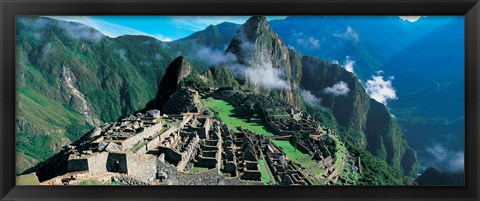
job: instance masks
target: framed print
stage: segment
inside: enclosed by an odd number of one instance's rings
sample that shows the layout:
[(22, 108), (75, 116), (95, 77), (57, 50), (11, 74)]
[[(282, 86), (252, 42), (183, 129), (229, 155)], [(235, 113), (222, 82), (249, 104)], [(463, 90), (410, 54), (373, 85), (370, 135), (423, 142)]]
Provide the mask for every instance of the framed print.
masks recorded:
[(97, 199), (160, 200), (409, 200), (478, 200), (478, 89), (479, 8), (478, 1), (336, 1), (246, 1), (180, 1), (176, 2), (162, 1), (7, 1), (1, 1), (1, 125), (1, 200)]

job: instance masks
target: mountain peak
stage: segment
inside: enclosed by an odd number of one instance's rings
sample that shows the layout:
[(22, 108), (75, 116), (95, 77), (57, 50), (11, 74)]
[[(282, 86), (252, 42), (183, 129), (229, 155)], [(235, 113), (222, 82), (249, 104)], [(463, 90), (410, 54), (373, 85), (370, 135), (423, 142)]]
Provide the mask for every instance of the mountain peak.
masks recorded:
[(252, 16), (244, 23), (240, 29), (240, 31), (242, 31), (244, 35), (244, 37), (251, 42), (255, 41), (255, 39), (264, 35), (271, 35), (277, 37), (276, 35), (270, 27), (268, 23), (266, 18), (263, 16)]
[(294, 97), (299, 97), (298, 85), (292, 84), (292, 67), (290, 61), (289, 51), (282, 41), (269, 25), (265, 17), (261, 16), (252, 16), (240, 27), (225, 52), (234, 54), (237, 58), (238, 62), (244, 66), (245, 75), (241, 79), (241, 84), (246, 86), (255, 92), (270, 93), (270, 92), (278, 94), (287, 102), (296, 108), (299, 108), (301, 104), (299, 99)]
[(179, 83), (193, 71), (192, 65), (190, 63), (184, 56), (179, 56), (172, 61), (167, 68), (165, 73), (159, 85), (156, 97), (154, 100), (154, 109), (161, 109), (168, 99), (177, 89)]
[(272, 68), (278, 68), (280, 63), (277, 62), (279, 58), (284, 58), (282, 60), (286, 60), (286, 55), (288, 55), (288, 50), (278, 36), (270, 27), (265, 17), (263, 16), (252, 16), (238, 29), (235, 37), (233, 38), (226, 51), (235, 54), (238, 58), (240, 63), (252, 65), (254, 63), (265, 63), (259, 60), (274, 60)]
[(245, 24), (252, 25), (260, 26), (261, 25), (268, 25), (266, 17), (262, 16), (253, 16), (251, 17), (247, 20)]

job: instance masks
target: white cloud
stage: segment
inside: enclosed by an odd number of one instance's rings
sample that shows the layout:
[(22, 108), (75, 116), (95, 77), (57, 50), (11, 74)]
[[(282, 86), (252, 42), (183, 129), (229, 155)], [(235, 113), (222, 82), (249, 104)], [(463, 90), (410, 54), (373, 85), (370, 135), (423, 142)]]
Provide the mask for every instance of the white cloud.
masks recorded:
[(39, 18), (33, 19), (33, 20), (23, 16), (18, 16), (16, 19), (21, 23), (28, 27), (31, 27), (36, 29), (40, 29), (46, 26), (50, 23), (50, 21), (44, 18)]
[(414, 22), (415, 22), (421, 18), (423, 16), (399, 16), (399, 18), (405, 21)]
[[(247, 64), (240, 64), (237, 57), (233, 53), (205, 47), (191, 47), (192, 51), (187, 53), (188, 57), (194, 57), (199, 60), (202, 61), (211, 66), (215, 66), (222, 65), (226, 66), (233, 75), (238, 78), (243, 78), (249, 80), (253, 85), (257, 87), (280, 88), (288, 88), (289, 84), (283, 79), (283, 72), (278, 68), (274, 68), (271, 60), (266, 55), (262, 54), (257, 55), (257, 60), (248, 62)], [(245, 52), (254, 52), (254, 45), (245, 39), (241, 38), (242, 42), (240, 46)]]
[(237, 57), (233, 54), (229, 52), (226, 53), (222, 51), (209, 48), (205, 47), (198, 47), (200, 48), (195, 48), (194, 52), (189, 55), (193, 55), (197, 59), (207, 63), (208, 64), (214, 66), (224, 64), (237, 62)]
[(173, 39), (169, 37), (165, 36), (161, 34), (160, 34), (156, 33), (158, 34), (148, 35), (154, 37), (161, 41), (168, 42), (174, 41), (173, 40)]
[(350, 90), (347, 83), (346, 83), (342, 81), (336, 83), (331, 87), (327, 87), (324, 89), (324, 93), (328, 94), (332, 94), (335, 96), (346, 96)]
[(104, 35), (99, 32), (96, 31), (85, 25), (76, 23), (73, 23), (61, 21), (59, 24), (61, 27), (65, 29), (69, 37), (92, 42), (98, 42), (102, 39), (103, 39)]
[(309, 37), (309, 42), (312, 47), (316, 48), (320, 47), (320, 45), (319, 40), (313, 37)]
[(267, 65), (268, 66), (246, 67), (245, 72), (245, 76), (256, 86), (260, 86), (272, 88), (286, 88), (289, 86), (287, 82), (281, 78), (282, 73), (280, 70)]
[(392, 80), (395, 78), (392, 76), (388, 77), (386, 81), (382, 75), (384, 73), (381, 71), (377, 71), (376, 75), (372, 75), (372, 79), (371, 80), (367, 80), (366, 85), (366, 90), (370, 97), (379, 102), (385, 105), (386, 105), (388, 100), (393, 100), (397, 99), (396, 92), (396, 91), (392, 85)]
[(311, 91), (306, 90), (302, 89), (301, 91), (301, 95), (302, 95), (304, 101), (310, 106), (315, 107), (320, 106), (321, 102), (321, 98), (319, 98), (312, 94)]
[(334, 33), (333, 35), (336, 37), (348, 39), (353, 40), (356, 44), (359, 40), (359, 35), (352, 27), (348, 26), (347, 25), (346, 31), (342, 33)]
[(350, 57), (348, 56), (346, 56), (346, 61), (345, 59), (344, 66), (345, 70), (349, 72), (354, 73), (354, 66), (356, 63), (356, 61)]
[(442, 145), (438, 143), (434, 143), (434, 144), (426, 148), (426, 152), (432, 155), (434, 160), (430, 161), (431, 165), (437, 166), (437, 167), (449, 172), (454, 172), (463, 171), (464, 169), (464, 152), (458, 151), (449, 150)]

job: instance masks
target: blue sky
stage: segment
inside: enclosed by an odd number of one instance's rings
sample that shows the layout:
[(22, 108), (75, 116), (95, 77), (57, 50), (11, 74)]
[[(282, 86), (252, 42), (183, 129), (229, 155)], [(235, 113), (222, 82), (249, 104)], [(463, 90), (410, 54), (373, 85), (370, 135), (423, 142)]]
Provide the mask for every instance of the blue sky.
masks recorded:
[[(179, 39), (187, 36), (197, 31), (203, 30), (210, 25), (215, 25), (224, 22), (231, 22), (239, 24), (243, 24), (250, 16), (49, 16), (51, 18), (82, 23), (98, 30), (104, 34), (111, 37), (115, 37), (123, 35), (148, 35), (163, 41), (169, 41)], [(282, 16), (268, 16), (267, 20), (280, 19), (286, 18)]]
[[(197, 31), (203, 30), (210, 25), (215, 25), (224, 22), (231, 22), (239, 24), (243, 24), (250, 16), (48, 16), (51, 18), (67, 21), (78, 22), (94, 28), (106, 35), (112, 37), (117, 37), (123, 35), (146, 35), (154, 37), (162, 41), (171, 41), (185, 37)], [(421, 16), (398, 16), (405, 21), (416, 22)], [(284, 16), (267, 16), (267, 20), (282, 19), (287, 18)]]

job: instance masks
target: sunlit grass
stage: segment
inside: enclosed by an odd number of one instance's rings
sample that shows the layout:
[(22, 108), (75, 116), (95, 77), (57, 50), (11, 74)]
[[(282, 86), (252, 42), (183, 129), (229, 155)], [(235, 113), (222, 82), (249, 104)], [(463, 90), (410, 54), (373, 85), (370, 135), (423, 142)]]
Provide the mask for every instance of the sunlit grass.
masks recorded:
[[(218, 100), (210, 98), (208, 99), (202, 99), (202, 103), (213, 113), (216, 112), (218, 113), (218, 118), (232, 130), (237, 130), (237, 127), (241, 127), (254, 133), (261, 134), (267, 136), (274, 136), (264, 125), (257, 123), (253, 122), (247, 122), (247, 120), (243, 118), (238, 117), (235, 111), (234, 107), (227, 102), (223, 100)], [(253, 119), (254, 121), (257, 120), (259, 121), (259, 119)]]

